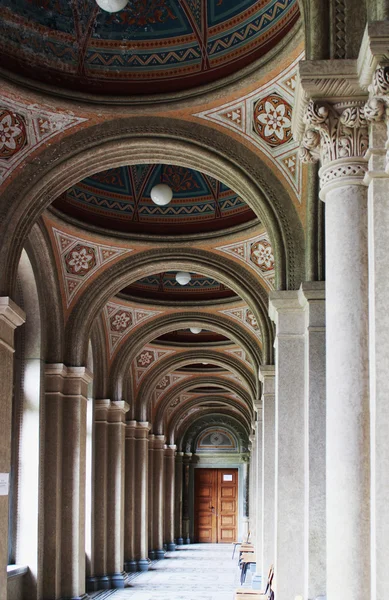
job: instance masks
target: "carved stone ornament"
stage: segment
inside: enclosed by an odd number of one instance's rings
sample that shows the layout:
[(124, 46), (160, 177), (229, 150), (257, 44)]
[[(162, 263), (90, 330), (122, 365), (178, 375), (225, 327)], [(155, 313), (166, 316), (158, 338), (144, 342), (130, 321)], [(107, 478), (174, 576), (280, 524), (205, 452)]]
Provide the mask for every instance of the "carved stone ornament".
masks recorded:
[(386, 117), (387, 113), (387, 109), (389, 106), (389, 67), (381, 67), (375, 70), (373, 78), (373, 82), (369, 87), (370, 98), (365, 105), (365, 116), (368, 121), (375, 122), (383, 121)]
[[(321, 177), (321, 188), (333, 180), (345, 177), (362, 177), (365, 171), (364, 159), (368, 146), (368, 130), (365, 109), (362, 102), (343, 102), (332, 105), (310, 101), (306, 109), (304, 120), (306, 127), (300, 149), (300, 161), (307, 163), (316, 162), (320, 159), (322, 164)], [(332, 164), (339, 160), (339, 164)]]

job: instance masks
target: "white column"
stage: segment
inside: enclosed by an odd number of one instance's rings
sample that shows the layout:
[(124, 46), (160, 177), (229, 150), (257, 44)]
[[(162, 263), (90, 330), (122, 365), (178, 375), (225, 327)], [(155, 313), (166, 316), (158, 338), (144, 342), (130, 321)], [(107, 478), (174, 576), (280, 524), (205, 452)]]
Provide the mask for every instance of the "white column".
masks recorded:
[(263, 527), (262, 512), (263, 508), (262, 503), (262, 453), (263, 449), (262, 440), (262, 399), (255, 401), (256, 418), (255, 425), (255, 456), (251, 456), (255, 463), (254, 469), (255, 473), (255, 481), (253, 482), (254, 492), (253, 497), (255, 502), (256, 520), (256, 529), (254, 542), (257, 560), (256, 565), (256, 572), (253, 577), (252, 584), (252, 589), (262, 589), (263, 571), (263, 566), (262, 561), (263, 555), (262, 546), (263, 540), (262, 525)]
[(305, 559), (304, 588), (304, 598), (312, 599), (321, 596), (325, 596), (326, 590), (326, 385), (325, 302), (325, 282), (311, 282), (302, 284), (299, 294), (301, 304), (305, 312), (305, 419), (304, 432), (305, 454), (305, 540), (304, 549)]
[(265, 583), (269, 570), (275, 559), (275, 367), (272, 365), (261, 365), (259, 375), (262, 385), (262, 528), (262, 561), (263, 585)]
[[(341, 96), (345, 93), (353, 93), (352, 83), (355, 72), (351, 63), (349, 74), (344, 71), (338, 79), (333, 78), (331, 93), (338, 98), (330, 102), (309, 102), (304, 119), (307, 129), (303, 139), (302, 154), (309, 161), (319, 153), (322, 164), (320, 171), (321, 185), (320, 197), (325, 203), (326, 255), (326, 272), (327, 418), (326, 472), (327, 486), (327, 600), (340, 600), (345, 594), (354, 600), (364, 600), (370, 597), (371, 589), (370, 564), (370, 428), (369, 389), (368, 274), (367, 217), (367, 189), (363, 182), (367, 167), (365, 155), (368, 145), (368, 133), (361, 92), (357, 92), (357, 99)], [(318, 77), (315, 82), (317, 95), (323, 93), (322, 80)]]
[(370, 128), (368, 157), (368, 172), (365, 177), (365, 182), (368, 186), (368, 239), (369, 261), (369, 356), (370, 380), (371, 449), (371, 521), (372, 577), (371, 600), (380, 600), (389, 594), (389, 504), (388, 500), (389, 480), (389, 380), (388, 375), (389, 353), (389, 313), (388, 309), (389, 287), (389, 275), (386, 267), (389, 248), (389, 166), (387, 155), (389, 149), (386, 111), (389, 101), (389, 69), (378, 69), (375, 75), (374, 91), (383, 95), (381, 99), (373, 98), (367, 105), (373, 118)]
[(276, 325), (275, 353), (276, 357), (276, 427), (275, 434), (276, 450), (275, 509), (275, 595), (278, 600), (289, 600), (303, 595), (304, 583), (304, 463), (304, 329), (304, 314), (298, 299), (298, 292), (292, 291), (270, 293), (270, 316)]

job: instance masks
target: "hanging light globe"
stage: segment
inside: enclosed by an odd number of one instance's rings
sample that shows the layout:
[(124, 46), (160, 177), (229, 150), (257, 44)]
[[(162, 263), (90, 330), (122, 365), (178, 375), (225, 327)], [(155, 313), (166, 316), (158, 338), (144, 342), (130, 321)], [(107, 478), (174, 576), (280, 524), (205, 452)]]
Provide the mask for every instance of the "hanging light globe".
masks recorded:
[(193, 326), (195, 327), (190, 327), (190, 331), (194, 334), (198, 334), (203, 330), (199, 327), (197, 327)]
[(107, 12), (112, 13), (118, 12), (122, 10), (126, 7), (128, 0), (96, 0), (97, 5), (103, 10)]
[(156, 205), (160, 206), (164, 206), (170, 203), (172, 199), (173, 195), (173, 191), (168, 185), (160, 183), (154, 186), (151, 190), (150, 195), (152, 200)]
[(191, 280), (191, 276), (189, 272), (177, 272), (175, 279), (176, 279), (177, 283), (178, 283), (183, 286), (188, 284)]

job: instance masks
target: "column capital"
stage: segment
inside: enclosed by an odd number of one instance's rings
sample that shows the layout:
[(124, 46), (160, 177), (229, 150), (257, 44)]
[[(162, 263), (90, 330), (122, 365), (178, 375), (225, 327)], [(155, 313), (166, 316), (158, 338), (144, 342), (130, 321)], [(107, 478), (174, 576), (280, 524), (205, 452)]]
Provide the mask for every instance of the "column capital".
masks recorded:
[(5, 322), (13, 329), (23, 324), (26, 319), (26, 314), (10, 297), (6, 296), (4, 297), (0, 297), (0, 317), (1, 321)]
[(275, 365), (260, 365), (258, 374), (261, 382), (264, 383), (267, 381), (275, 378)]
[(126, 413), (129, 409), (129, 405), (124, 401), (111, 401), (108, 410), (108, 419), (110, 423), (124, 422), (124, 417)]
[(157, 450), (163, 450), (164, 452), (165, 443), (166, 439), (164, 435), (156, 434), (154, 437), (154, 449)]
[(130, 420), (132, 421), (126, 421), (125, 426), (126, 424), (126, 430), (125, 435), (126, 439), (134, 439), (135, 437), (136, 421), (134, 420)]
[(52, 392), (62, 392), (69, 396), (83, 395), (86, 399), (88, 385), (93, 379), (93, 375), (86, 367), (68, 366), (62, 363), (45, 364), (46, 390)]
[(95, 422), (107, 422), (108, 410), (111, 403), (110, 399), (95, 399), (95, 413), (94, 418)]
[(300, 141), (299, 157), (302, 162), (309, 163), (320, 161), (321, 198), (323, 201), (328, 191), (340, 186), (351, 185), (364, 185), (363, 179), (367, 170), (367, 163), (365, 155), (369, 145), (368, 138), (368, 125), (365, 114), (365, 104), (367, 97), (367, 91), (361, 88), (356, 60), (300, 61), (294, 106), (299, 107), (293, 117), (292, 129), (295, 140)]
[(135, 439), (139, 440), (140, 439), (144, 439), (148, 442), (148, 437), (151, 426), (147, 421), (143, 422), (142, 421), (138, 421), (136, 422), (135, 433)]
[(269, 302), (269, 315), (272, 321), (276, 324), (277, 332), (277, 338), (281, 335), (300, 335), (304, 333), (303, 322), (301, 318), (303, 315), (303, 310), (299, 302), (298, 291), (278, 291), (270, 293)]

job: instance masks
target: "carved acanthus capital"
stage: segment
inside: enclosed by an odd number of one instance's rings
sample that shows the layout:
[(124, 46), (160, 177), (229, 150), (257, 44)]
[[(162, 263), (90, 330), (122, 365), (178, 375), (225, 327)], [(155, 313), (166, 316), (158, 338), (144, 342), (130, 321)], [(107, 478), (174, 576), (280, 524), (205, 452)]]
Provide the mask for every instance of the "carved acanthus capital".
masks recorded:
[(323, 165), (340, 159), (351, 158), (363, 158), (368, 147), (368, 132), (363, 103), (356, 102), (350, 103), (327, 104), (310, 101), (306, 109), (304, 120), (306, 127), (300, 149), (300, 157), (303, 162), (313, 162), (320, 159)]

